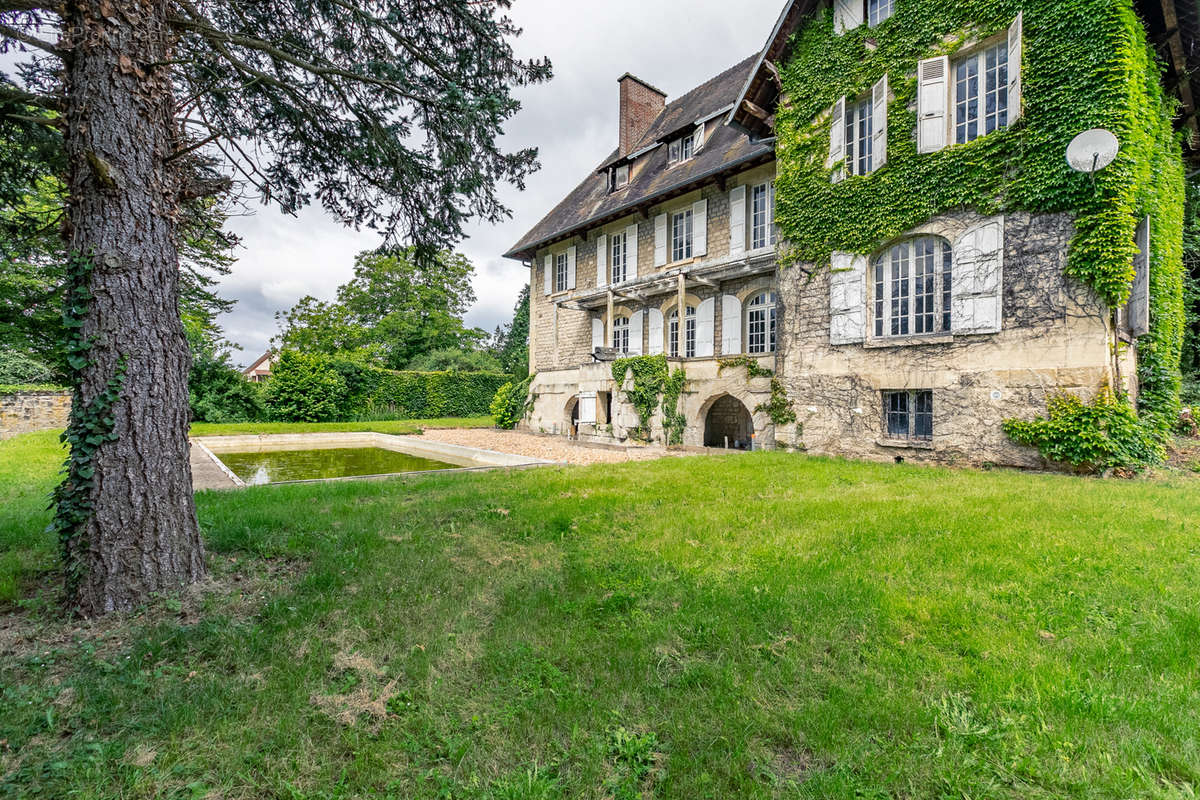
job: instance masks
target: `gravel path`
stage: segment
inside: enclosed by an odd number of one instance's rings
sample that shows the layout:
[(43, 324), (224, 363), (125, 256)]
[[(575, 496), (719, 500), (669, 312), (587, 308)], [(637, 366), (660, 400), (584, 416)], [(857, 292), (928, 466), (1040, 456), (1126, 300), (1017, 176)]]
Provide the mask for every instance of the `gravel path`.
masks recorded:
[(679, 454), (659, 448), (635, 448), (620, 450), (580, 445), (563, 438), (492, 429), (436, 429), (424, 431), (423, 437), (443, 442), (577, 465), (649, 460)]

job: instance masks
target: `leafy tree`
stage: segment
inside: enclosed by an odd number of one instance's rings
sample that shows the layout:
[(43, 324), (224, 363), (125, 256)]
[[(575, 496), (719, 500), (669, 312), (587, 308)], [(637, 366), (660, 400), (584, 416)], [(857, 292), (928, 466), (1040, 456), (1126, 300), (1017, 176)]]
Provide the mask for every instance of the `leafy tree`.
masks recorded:
[(459, 372), (492, 372), (499, 373), (503, 371), (500, 361), (491, 353), (483, 351), (470, 351), (458, 349), (439, 349), (416, 357), (408, 365), (408, 370), (428, 372), (442, 371)]
[(329, 303), (306, 297), (290, 310), (276, 316), (283, 330), (276, 341), (282, 347), (311, 352), (360, 354), (380, 366), (393, 369), (408, 369), (413, 358), (440, 350), (474, 350), (487, 335), (481, 330), (466, 327), (461, 317), (476, 299), (470, 282), (475, 270), (469, 260), (461, 254), (442, 252), (422, 263), (413, 247), (361, 253), (356, 257), (353, 280), (339, 288), (337, 302)]
[[(536, 164), (536, 150), (505, 153), (496, 142), (504, 123), (519, 107), (510, 89), (550, 77), (549, 63), (515, 59), (509, 40), (519, 32), (504, 14), (510, 0), (319, 0), (291, 3), (238, 0), (71, 0), (0, 0), (0, 34), (4, 46), (39, 54), (19, 67), (18, 80), (0, 79), (0, 123), (20, 130), (21, 143), (60, 151), (69, 201), (62, 231), (71, 262), (68, 312), (78, 324), (68, 357), (76, 387), (67, 476), (59, 490), (57, 522), (71, 606), (89, 616), (138, 606), (152, 594), (203, 578), (205, 566), (188, 465), (188, 346), (177, 310), (183, 205), (228, 190), (231, 169), (264, 198), (292, 211), (316, 200), (341, 220), (412, 240), (421, 262), (462, 235), (463, 224), (472, 216), (495, 222), (508, 214), (495, 193), (498, 182), (522, 183)], [(61, 32), (57, 42), (43, 39), (47, 30)]]
[(220, 339), (198, 318), (185, 316), (184, 324), (192, 359), (188, 384), (191, 413), (193, 421), (214, 422), (245, 422), (263, 419), (266, 414), (259, 385), (248, 382), (240, 370), (231, 362), (230, 344)]
[(9, 384), (47, 384), (53, 382), (56, 376), (53, 370), (45, 364), (16, 351), (4, 350), (0, 352), (0, 385)]
[(502, 366), (503, 370), (511, 374), (521, 376), (527, 375), (529, 371), (529, 286), (525, 285), (522, 289), (514, 309), (514, 318), (508, 325), (497, 328), (493, 338), (493, 349)]

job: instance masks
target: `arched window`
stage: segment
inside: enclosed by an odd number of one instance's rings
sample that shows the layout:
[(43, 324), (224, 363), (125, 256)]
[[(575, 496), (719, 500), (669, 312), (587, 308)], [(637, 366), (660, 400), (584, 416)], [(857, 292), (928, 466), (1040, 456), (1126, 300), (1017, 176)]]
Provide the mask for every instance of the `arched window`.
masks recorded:
[(873, 303), (874, 333), (875, 337), (919, 335), (951, 332), (952, 254), (950, 244), (940, 237), (926, 236), (903, 241), (893, 246), (876, 258), (873, 273)]
[[(684, 333), (683, 357), (691, 358), (696, 356), (696, 308), (692, 306), (686, 306), (686, 319)], [(678, 309), (674, 308), (668, 316), (668, 348), (669, 356), (673, 358), (680, 358), (679, 325)]]
[(776, 351), (777, 295), (773, 292), (764, 292), (754, 297), (746, 306), (747, 352), (753, 354), (772, 353)]
[(612, 347), (620, 353), (625, 354), (629, 352), (630, 328), (630, 321), (629, 317), (621, 316), (623, 317), (615, 317), (612, 321)]

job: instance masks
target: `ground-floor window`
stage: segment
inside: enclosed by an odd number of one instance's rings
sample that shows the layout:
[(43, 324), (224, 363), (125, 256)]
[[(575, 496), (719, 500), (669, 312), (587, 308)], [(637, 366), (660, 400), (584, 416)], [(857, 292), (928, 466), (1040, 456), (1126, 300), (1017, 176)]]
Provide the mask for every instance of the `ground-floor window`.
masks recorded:
[(776, 312), (777, 298), (775, 292), (766, 292), (755, 296), (747, 306), (747, 330), (748, 352), (753, 354), (772, 353), (776, 351)]
[[(696, 356), (696, 308), (692, 306), (686, 306), (686, 322), (684, 328), (683, 357), (692, 358)], [(669, 354), (671, 358), (679, 358), (681, 354), (678, 309), (670, 311), (668, 319), (668, 332)]]
[(926, 390), (918, 391), (884, 391), (883, 397), (887, 438), (926, 441), (931, 440), (933, 435), (933, 392)]

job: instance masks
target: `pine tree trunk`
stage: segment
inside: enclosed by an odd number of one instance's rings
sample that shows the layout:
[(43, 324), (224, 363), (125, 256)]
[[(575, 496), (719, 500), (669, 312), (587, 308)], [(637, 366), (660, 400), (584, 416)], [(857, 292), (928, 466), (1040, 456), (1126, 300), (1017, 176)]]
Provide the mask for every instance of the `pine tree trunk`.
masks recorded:
[(123, 385), (110, 413), (113, 438), (101, 445), (91, 461), (94, 475), (86, 492), (92, 511), (75, 529), (73, 543), (65, 544), (70, 603), (88, 617), (137, 607), (153, 593), (176, 589), (205, 576), (204, 555), (194, 505), (187, 436), (189, 419), (187, 383), (190, 358), (178, 310), (177, 180), (167, 160), (176, 143), (169, 61), (172, 39), (166, 20), (169, 3), (162, 0), (68, 0), (62, 41), (70, 50), (66, 68), (65, 142), (69, 168), (68, 249), (92, 257), (91, 298), (82, 333), (95, 338), (75, 391), (76, 416), (84, 415), (114, 377), (124, 373)]

